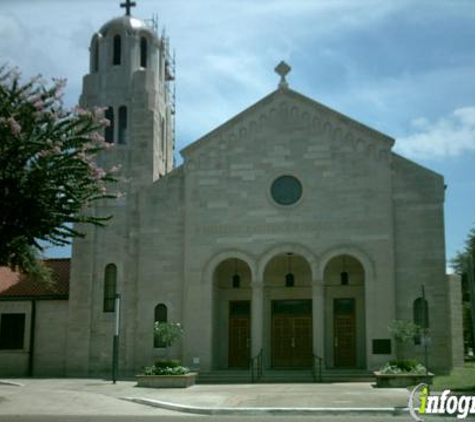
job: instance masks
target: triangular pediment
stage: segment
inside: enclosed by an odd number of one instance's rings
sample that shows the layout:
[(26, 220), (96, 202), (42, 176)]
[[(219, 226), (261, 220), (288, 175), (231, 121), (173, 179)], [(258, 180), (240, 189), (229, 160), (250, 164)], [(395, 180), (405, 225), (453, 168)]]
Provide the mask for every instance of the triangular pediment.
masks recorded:
[(382, 150), (389, 151), (396, 140), (388, 136), (291, 89), (285, 88), (279, 88), (205, 135), (183, 149), (181, 153), (186, 161), (188, 157), (192, 156), (204, 148), (230, 136), (234, 139), (238, 138), (244, 134), (246, 135), (255, 130), (259, 130), (264, 125), (274, 124), (285, 120), (291, 124), (292, 120), (302, 125), (307, 125), (317, 133), (325, 133), (332, 138), (338, 139), (342, 142), (350, 142), (355, 143), (370, 142), (375, 150)]

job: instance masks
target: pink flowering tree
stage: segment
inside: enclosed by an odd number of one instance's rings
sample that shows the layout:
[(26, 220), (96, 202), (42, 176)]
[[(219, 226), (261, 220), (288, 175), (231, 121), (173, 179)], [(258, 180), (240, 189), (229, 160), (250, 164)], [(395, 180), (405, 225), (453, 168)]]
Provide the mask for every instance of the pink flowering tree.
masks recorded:
[(88, 211), (88, 207), (96, 200), (116, 197), (118, 193), (110, 192), (111, 183), (117, 181), (117, 168), (103, 169), (97, 166), (95, 159), (97, 153), (109, 147), (102, 136), (103, 128), (110, 123), (102, 118), (103, 110), (88, 111), (78, 108), (71, 110), (65, 108), (62, 101), (62, 92), (65, 80), (56, 80), (49, 86), (38, 77), (23, 83), (18, 71), (4, 66), (0, 68), (0, 265), (6, 265), (48, 280), (48, 275), (37, 259), (44, 243), (60, 246), (68, 244), (73, 237), (84, 236), (73, 227), (76, 222), (102, 226), (111, 216), (98, 216)]

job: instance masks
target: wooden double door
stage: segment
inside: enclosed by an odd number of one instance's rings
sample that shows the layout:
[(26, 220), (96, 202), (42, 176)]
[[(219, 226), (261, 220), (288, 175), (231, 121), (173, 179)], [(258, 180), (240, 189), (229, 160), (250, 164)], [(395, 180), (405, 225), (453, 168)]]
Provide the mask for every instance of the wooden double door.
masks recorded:
[(250, 360), (250, 337), (251, 333), (250, 316), (250, 301), (231, 301), (229, 305), (229, 343), (228, 366), (231, 368), (248, 368)]
[(312, 321), (311, 300), (280, 300), (272, 302), (272, 366), (277, 368), (308, 367), (312, 365), (313, 356), (312, 337)]
[(351, 298), (346, 299), (334, 299), (334, 361), (335, 367), (356, 367), (356, 329), (355, 306), (355, 299)]

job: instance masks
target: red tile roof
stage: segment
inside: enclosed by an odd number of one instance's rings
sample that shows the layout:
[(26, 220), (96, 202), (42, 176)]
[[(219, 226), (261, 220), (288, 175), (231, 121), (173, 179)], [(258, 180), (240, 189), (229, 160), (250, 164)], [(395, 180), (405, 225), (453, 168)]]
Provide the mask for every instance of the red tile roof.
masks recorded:
[(64, 298), (69, 295), (70, 261), (69, 257), (59, 259), (47, 259), (43, 262), (52, 269), (52, 273), (51, 277), (53, 282), (50, 284), (38, 281), (29, 276), (13, 271), (7, 267), (0, 267), (0, 300), (4, 298), (23, 298), (21, 297), (36, 298), (48, 297), (55, 298)]

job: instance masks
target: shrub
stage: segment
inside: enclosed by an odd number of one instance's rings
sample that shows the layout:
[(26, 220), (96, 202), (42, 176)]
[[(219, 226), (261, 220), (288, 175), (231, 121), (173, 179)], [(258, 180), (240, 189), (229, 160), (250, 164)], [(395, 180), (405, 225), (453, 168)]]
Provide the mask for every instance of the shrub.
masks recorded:
[(427, 371), (424, 365), (416, 360), (392, 360), (387, 363), (381, 368), (380, 372), (383, 374), (425, 374)]
[(181, 366), (181, 361), (179, 360), (160, 360), (156, 361), (154, 366), (158, 368), (175, 368)]
[(170, 346), (183, 336), (183, 329), (180, 323), (164, 322), (155, 322), (154, 329), (154, 334), (166, 347)]
[[(162, 366), (152, 365), (154, 366), (144, 367), (144, 374), (147, 375), (184, 375), (189, 373), (190, 369), (186, 367), (180, 365), (176, 366)], [(165, 362), (160, 362), (163, 363)]]

